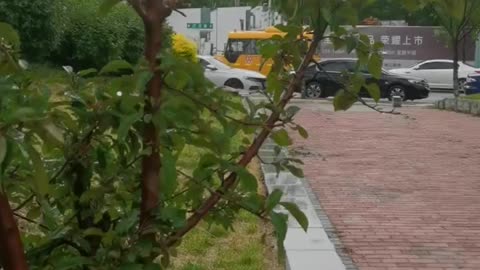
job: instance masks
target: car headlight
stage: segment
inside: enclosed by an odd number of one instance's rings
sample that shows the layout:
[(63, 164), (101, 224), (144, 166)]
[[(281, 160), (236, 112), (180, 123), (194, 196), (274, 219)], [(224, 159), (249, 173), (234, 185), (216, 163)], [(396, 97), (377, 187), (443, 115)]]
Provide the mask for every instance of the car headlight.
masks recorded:
[(469, 77), (468, 77), (466, 81), (468, 83), (476, 82), (477, 80), (477, 79)]
[(413, 84), (423, 84), (421, 80), (411, 79), (408, 80), (408, 81)]
[(263, 83), (267, 80), (266, 79), (254, 77), (247, 77), (246, 80), (254, 82)]

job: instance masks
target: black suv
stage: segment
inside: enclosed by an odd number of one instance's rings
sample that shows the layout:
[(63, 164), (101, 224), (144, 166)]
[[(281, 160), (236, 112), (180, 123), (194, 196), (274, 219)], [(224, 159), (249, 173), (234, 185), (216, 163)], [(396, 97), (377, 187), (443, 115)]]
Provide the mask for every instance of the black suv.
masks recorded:
[[(341, 89), (344, 88), (343, 83), (345, 80), (345, 72), (355, 72), (357, 64), (357, 59), (335, 59), (333, 60), (326, 60), (308, 67), (304, 77), (305, 87), (303, 90), (303, 96), (306, 98), (317, 98), (333, 96)], [(423, 79), (401, 75), (392, 74), (385, 70), (382, 70), (382, 75), (379, 80), (375, 79), (365, 68), (360, 70), (366, 80), (367, 84), (373, 82), (377, 83), (381, 91), (381, 97), (390, 99), (394, 96), (401, 96), (405, 100), (423, 99), (429, 96), (430, 89), (428, 83)], [(368, 93), (365, 88), (360, 91), (360, 96), (369, 97)]]

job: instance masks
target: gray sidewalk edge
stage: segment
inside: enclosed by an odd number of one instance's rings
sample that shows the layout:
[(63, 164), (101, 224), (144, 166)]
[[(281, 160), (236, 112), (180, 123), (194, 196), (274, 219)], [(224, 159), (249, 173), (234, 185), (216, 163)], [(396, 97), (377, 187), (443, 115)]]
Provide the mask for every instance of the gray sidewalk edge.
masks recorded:
[[(283, 201), (288, 201), (297, 203), (302, 211), (304, 211), (308, 218), (310, 223), (309, 229), (307, 233), (303, 232), (299, 225), (290, 216), (286, 240), (285, 239), (286, 261), (286, 269), (291, 270), (357, 270), (352, 260), (346, 252), (337, 235), (334, 228), (325, 213), (322, 209), (318, 199), (306, 179), (300, 179), (286, 172), (277, 175), (272, 165), (261, 164), (262, 169), (269, 192), (271, 192), (275, 189), (281, 189), (284, 193)], [(262, 147), (259, 154), (263, 161), (267, 162), (271, 162), (274, 157), (273, 149), (275, 145), (270, 139)], [(285, 149), (281, 152), (280, 156), (288, 156), (289, 152)], [(276, 211), (283, 211), (279, 207)]]
[(331, 241), (334, 245), (337, 253), (340, 257), (344, 265), (346, 270), (358, 270), (358, 267), (357, 267), (349, 254), (348, 250), (345, 247), (341, 241), (334, 226), (330, 221), (327, 214), (323, 209), (320, 203), (320, 199), (315, 193), (311, 187), (310, 182), (306, 180), (302, 182), (308, 194), (311, 201), (312, 201), (317, 215), (321, 221), (324, 227), (324, 229), (328, 236)]

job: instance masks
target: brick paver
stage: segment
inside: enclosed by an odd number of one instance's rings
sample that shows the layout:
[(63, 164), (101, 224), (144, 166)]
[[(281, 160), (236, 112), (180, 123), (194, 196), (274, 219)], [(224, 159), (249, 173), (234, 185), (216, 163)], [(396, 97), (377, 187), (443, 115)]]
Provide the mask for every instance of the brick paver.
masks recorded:
[(425, 270), (456, 269), (480, 270), (480, 118), (448, 112), (417, 108), (402, 110), (407, 116), (384, 115), (372, 112), (335, 113), (306, 110), (297, 117), (297, 121), (309, 131), (310, 137), (307, 141), (295, 137), (295, 152), (304, 157), (306, 176), (347, 250), (360, 270), (420, 269)]

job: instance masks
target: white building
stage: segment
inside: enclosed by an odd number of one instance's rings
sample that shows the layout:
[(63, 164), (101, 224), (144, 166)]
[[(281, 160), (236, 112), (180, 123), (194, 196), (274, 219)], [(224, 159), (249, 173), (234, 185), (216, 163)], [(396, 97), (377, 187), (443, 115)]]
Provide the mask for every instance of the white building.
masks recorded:
[(197, 44), (200, 54), (209, 54), (223, 51), (227, 42), (229, 32), (247, 30), (253, 30), (264, 29), (269, 26), (283, 22), (279, 15), (270, 13), (265, 7), (235, 7), (219, 8), (209, 11), (210, 15), (209, 22), (213, 24), (213, 28), (209, 30), (204, 28), (204, 30), (187, 28), (187, 23), (202, 23), (202, 9), (198, 8), (181, 9), (180, 11), (186, 15), (186, 17), (175, 11), (168, 19), (168, 24), (172, 27), (175, 32), (182, 34), (189, 38)]

